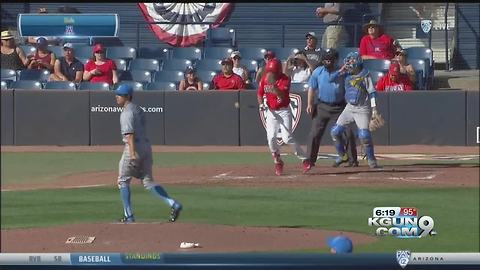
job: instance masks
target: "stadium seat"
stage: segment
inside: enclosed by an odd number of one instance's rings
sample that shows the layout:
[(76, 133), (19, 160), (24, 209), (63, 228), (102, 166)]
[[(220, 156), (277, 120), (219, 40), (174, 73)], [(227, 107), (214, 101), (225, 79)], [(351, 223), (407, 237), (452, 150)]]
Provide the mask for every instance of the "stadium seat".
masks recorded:
[(265, 54), (266, 50), (265, 48), (251, 47), (241, 47), (243, 48), (239, 48), (242, 58), (247, 59), (251, 59), (259, 61), (263, 59)]
[(128, 47), (124, 46), (126, 47), (107, 47), (106, 50), (106, 56), (109, 58), (113, 59), (117, 59), (122, 58), (120, 59), (130, 60), (136, 58), (136, 49), (131, 47)]
[[(429, 70), (428, 64), (426, 63), (424, 59), (409, 59), (407, 64), (411, 64), (416, 72), (417, 78), (417, 84), (420, 88), (419, 89), (425, 90), (427, 89), (427, 85), (426, 83), (428, 78)], [(423, 72), (420, 75), (419, 71)]]
[(129, 65), (129, 70), (148, 70), (152, 72), (161, 70), (160, 69), (160, 65), (159, 61), (155, 59), (137, 58), (131, 61)]
[(117, 70), (122, 71), (128, 70), (127, 69), (127, 61), (123, 59), (111, 59), (115, 62), (117, 69)]
[(211, 86), (211, 82), (203, 82), (203, 90), (210, 90)]
[(168, 59), (170, 54), (170, 50), (167, 48), (160, 47), (157, 45), (151, 45), (147, 46), (143, 46), (138, 49), (138, 57), (141, 58), (164, 59)]
[(288, 57), (293, 55), (299, 51), (301, 51), (297, 48), (292, 48), (277, 47), (273, 48), (267, 49), (274, 52), (276, 56), (276, 58), (282, 60), (280, 61), (285, 61), (289, 58)]
[(182, 71), (186, 70), (186, 68), (193, 65), (192, 61), (187, 59), (171, 59), (163, 61), (162, 70), (182, 70)]
[(349, 54), (347, 53), (354, 52), (359, 52), (359, 48), (357, 47), (340, 47), (336, 49), (339, 55), (339, 61), (337, 62), (343, 63), (344, 58)]
[(388, 72), (388, 70), (390, 66), (391, 61), (390, 60), (376, 59), (368, 59), (363, 61), (363, 66), (369, 70), (370, 71), (379, 71)]
[(185, 59), (192, 60), (202, 59), (202, 50), (199, 48), (191, 47), (187, 47), (189, 48), (173, 48), (171, 51), (171, 58), (174, 59)]
[(78, 90), (99, 90), (106, 91), (110, 90), (110, 87), (108, 83), (95, 83), (87, 81), (84, 81), (80, 83), (78, 87)]
[(54, 53), (57, 59), (64, 56), (63, 46), (48, 46), (47, 49)]
[(236, 45), (236, 34), (234, 29), (223, 27), (217, 27), (215, 28), (209, 28), (207, 31), (207, 35), (205, 43), (207, 44), (205, 45), (211, 47), (218, 46), (230, 46), (235, 47)]
[(84, 45), (80, 46), (76, 45), (78, 46), (74, 46), (74, 53), (76, 58), (92, 58), (93, 56), (93, 50), (91, 46), (86, 46)]
[(44, 89), (53, 90), (76, 90), (76, 86), (75, 83), (66, 81), (51, 81), (46, 83)]
[(16, 81), (17, 75), (15, 71), (16, 70), (7, 69), (3, 69), (2, 67), (1, 72), (1, 80), (7, 80)]
[(90, 61), (90, 58), (81, 58), (75, 57), (84, 65), (86, 65), (87, 62)]
[(210, 83), (213, 79), (216, 74), (218, 74), (218, 72), (214, 70), (197, 70), (197, 75), (200, 80), (205, 83)]
[(35, 70), (24, 69), (26, 70), (21, 70), (19, 73), (19, 80), (34, 80), (43, 82), (48, 80), (50, 76), (50, 72), (49, 71), (44, 69), (38, 70), (39, 69)]
[(209, 59), (223, 59), (229, 57), (230, 57), (230, 55), (234, 50), (233, 48), (227, 47), (206, 47), (204, 50), (204, 58)]
[(291, 85), (290, 90), (293, 91), (300, 92), (309, 90), (308, 89), (308, 83), (291, 83)]
[(70, 43), (72, 43), (75, 47), (75, 45), (80, 46), (90, 46), (92, 43), (90, 38), (86, 37), (70, 38), (66, 37), (61, 39), (61, 44)]
[(259, 66), (258, 61), (249, 59), (242, 59), (241, 62), (247, 69), (249, 72), (249, 74), (248, 75), (250, 80), (252, 81), (255, 79), (256, 71), (257, 71)]
[(20, 80), (11, 83), (10, 87), (11, 89), (34, 90), (40, 90), (42, 89), (42, 85), (41, 82), (34, 80)]
[(9, 89), (9, 85), (10, 85), (12, 81), (10, 80), (1, 80), (1, 90), (5, 90)]
[(370, 71), (370, 75), (372, 80), (373, 86), (375, 87), (378, 80), (382, 78), (386, 73), (385, 73), (381, 71)]
[(119, 86), (123, 84), (130, 85), (133, 89), (135, 91), (143, 91), (144, 87), (143, 88), (143, 83), (135, 81), (120, 81), (120, 82), (116, 84), (113, 88), (115, 90), (117, 90)]
[(175, 70), (177, 71), (170, 70), (166, 70), (168, 71), (159, 71), (154, 74), (154, 82), (179, 82), (184, 79), (184, 73), (183, 71)]
[(143, 83), (147, 83), (152, 82), (152, 72), (151, 72), (147, 70), (140, 70), (136, 70), (122, 71), (118, 76), (120, 81), (134, 81)]
[(200, 60), (195, 63), (195, 67), (197, 71), (207, 70), (220, 71), (221, 71), (221, 59), (203, 59), (201, 60)]
[(36, 52), (36, 48), (34, 46), (28, 45), (19, 45), (20, 48), (24, 51), (25, 55), (35, 54), (34, 53)]
[(146, 90), (154, 90), (171, 91), (177, 91), (177, 84), (174, 82), (153, 82), (148, 84), (147, 85), (145, 89)]
[(407, 60), (412, 59), (428, 59), (429, 61), (429, 66), (432, 67), (434, 63), (433, 55), (433, 51), (430, 48), (426, 47), (412, 47), (405, 49), (405, 50), (407, 54)]
[(91, 42), (91, 44), (95, 44), (100, 43), (105, 46), (107, 47), (124, 46), (123, 42), (117, 37), (92, 37)]

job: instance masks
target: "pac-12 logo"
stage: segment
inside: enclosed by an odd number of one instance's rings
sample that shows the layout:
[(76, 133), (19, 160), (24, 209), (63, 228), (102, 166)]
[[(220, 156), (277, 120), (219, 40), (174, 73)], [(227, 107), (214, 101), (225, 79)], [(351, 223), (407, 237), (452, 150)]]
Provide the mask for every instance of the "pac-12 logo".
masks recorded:
[[(294, 132), (300, 120), (301, 116), (301, 111), (302, 107), (301, 96), (297, 94), (294, 94), (290, 93), (290, 105), (289, 107), (291, 111), (292, 117), (292, 133)], [(266, 114), (268, 110), (261, 111), (261, 109), (259, 112), (261, 121), (266, 131)], [(277, 144), (281, 146), (282, 145), (284, 144), (283, 140), (281, 136), (281, 129), (279, 128), (277, 135)], [(263, 100), (264, 98), (264, 104), (266, 104), (266, 98), (264, 95)]]
[(372, 227), (377, 227), (374, 235), (381, 236), (391, 235), (400, 238), (421, 238), (430, 235), (432, 236), (438, 234), (433, 230), (434, 226), (434, 221), (432, 217), (428, 216), (418, 216), (418, 212), (417, 208), (411, 207), (375, 207), (373, 210), (373, 214), (371, 218), (368, 218), (368, 225)]

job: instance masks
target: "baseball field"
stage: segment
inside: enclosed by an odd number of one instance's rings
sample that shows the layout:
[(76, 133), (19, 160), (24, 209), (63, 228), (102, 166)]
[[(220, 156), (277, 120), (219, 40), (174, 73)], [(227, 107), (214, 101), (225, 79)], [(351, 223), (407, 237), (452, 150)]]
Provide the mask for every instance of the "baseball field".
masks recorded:
[[(326, 238), (342, 233), (353, 240), (354, 252), (394, 252), (399, 249), (407, 249), (413, 252), (480, 252), (479, 231), (479, 147), (379, 146), (376, 150), (381, 168), (369, 169), (364, 159), (357, 168), (332, 167), (334, 148), (321, 146), (319, 160), (309, 173), (302, 174), (300, 162), (284, 147), (285, 174), (275, 177), (272, 161), (266, 147), (188, 147), (154, 146), (154, 177), (156, 182), (162, 184), (172, 197), (182, 202), (185, 207), (176, 223), (168, 222), (169, 208), (144, 188), (137, 180), (133, 181), (132, 202), (137, 222), (133, 224), (120, 224), (116, 222), (122, 215), (122, 205), (116, 182), (118, 166), (123, 146), (85, 147), (14, 147), (4, 146), (1, 153), (1, 252), (180, 252), (180, 242), (199, 242), (200, 247), (181, 251), (189, 252), (328, 252)], [(367, 219), (371, 217), (373, 208), (382, 206), (417, 207), (419, 216), (428, 215), (434, 219), (436, 235), (417, 239), (401, 239), (390, 236), (373, 236), (376, 228), (368, 226)], [(95, 240), (89, 244), (67, 244), (66, 239), (73, 237), (94, 236)]]

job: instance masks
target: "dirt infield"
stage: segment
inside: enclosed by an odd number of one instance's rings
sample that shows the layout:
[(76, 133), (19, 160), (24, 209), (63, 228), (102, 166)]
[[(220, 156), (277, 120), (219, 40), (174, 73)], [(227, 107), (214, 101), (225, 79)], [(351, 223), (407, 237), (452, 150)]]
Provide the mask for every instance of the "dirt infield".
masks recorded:
[[(341, 232), (296, 228), (266, 228), (197, 224), (187, 224), (181, 223), (105, 224), (80, 224), (46, 228), (2, 230), (1, 236), (2, 252), (153, 252), (176, 252), (181, 251), (196, 252), (280, 251), (285, 250), (312, 249), (325, 247), (327, 236), (335, 235)], [(379, 169), (371, 170), (364, 164), (357, 168), (333, 168), (325, 165), (315, 167), (306, 175), (302, 174), (300, 163), (286, 163), (285, 175), (278, 177), (273, 175), (273, 165), (243, 165), (154, 168), (155, 181), (162, 184), (180, 185), (244, 186), (301, 187), (369, 186), (382, 187), (402, 186), (443, 187), (479, 187), (479, 164), (461, 166), (457, 164), (446, 165), (432, 164), (417, 164), (413, 159), (410, 165), (385, 166)], [(52, 188), (81, 188), (91, 186), (116, 186), (117, 171), (101, 171), (68, 175), (47, 183), (28, 184), (14, 183), (2, 186), (2, 191)], [(477, 155), (479, 147), (438, 147), (411, 146), (407, 147), (378, 147), (379, 158), (391, 159), (406, 157), (401, 155), (380, 155), (393, 153), (436, 154), (438, 159), (454, 158), (454, 155)], [(154, 152), (257, 152), (265, 151), (265, 147), (155, 147)], [(63, 151), (92, 151), (121, 152), (122, 146), (108, 146), (106, 147), (2, 147), (2, 152)], [(71, 236), (97, 236), (93, 244), (65, 244), (66, 239)], [(375, 241), (375, 237), (354, 233), (344, 233), (353, 239), (354, 245), (363, 244)], [(183, 250), (179, 249), (180, 242), (199, 242), (202, 248)], [(135, 180), (136, 185), (141, 184)]]

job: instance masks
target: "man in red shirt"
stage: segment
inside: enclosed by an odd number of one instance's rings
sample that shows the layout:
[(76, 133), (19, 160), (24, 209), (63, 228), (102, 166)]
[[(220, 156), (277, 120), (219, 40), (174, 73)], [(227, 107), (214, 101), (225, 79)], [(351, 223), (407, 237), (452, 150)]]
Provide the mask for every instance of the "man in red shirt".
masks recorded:
[[(292, 135), (292, 115), (289, 107), (290, 103), (289, 91), (290, 85), (290, 78), (281, 72), (282, 66), (280, 60), (273, 58), (267, 62), (265, 69), (265, 73), (260, 81), (257, 95), (257, 99), (260, 110), (265, 113), (267, 137), (268, 145), (272, 155), (275, 165), (275, 175), (282, 175), (284, 164), (280, 157), (279, 145), (277, 143), (277, 136), (279, 127), (281, 131), (281, 136), (284, 143), (291, 145), (295, 152), (295, 154), (303, 163), (307, 162), (306, 156), (303, 150), (295, 140)], [(264, 103), (264, 95), (266, 98), (266, 106)]]
[(412, 84), (407, 75), (400, 73), (400, 67), (399, 63), (395, 61), (391, 63), (388, 74), (379, 80), (376, 85), (376, 90), (381, 92), (385, 91), (386, 92), (411, 91), (413, 88)]
[(233, 72), (233, 62), (229, 57), (221, 61), (222, 69), (222, 73), (215, 76), (212, 81), (213, 89), (220, 90), (245, 90), (245, 84), (242, 78), (238, 75)]
[(401, 48), (393, 38), (383, 32), (383, 27), (374, 20), (372, 20), (363, 26), (363, 30), (366, 35), (362, 37), (360, 43), (359, 52), (363, 60), (364, 59), (393, 59), (395, 52)]

